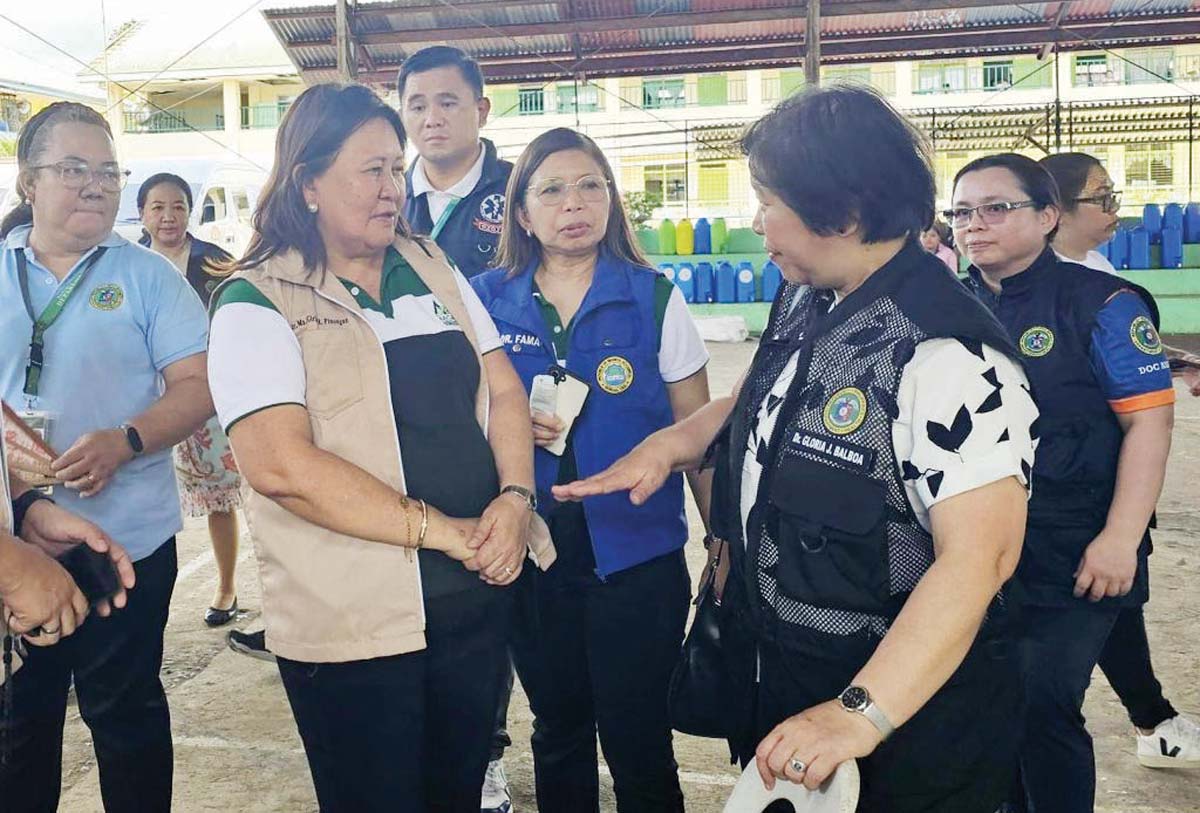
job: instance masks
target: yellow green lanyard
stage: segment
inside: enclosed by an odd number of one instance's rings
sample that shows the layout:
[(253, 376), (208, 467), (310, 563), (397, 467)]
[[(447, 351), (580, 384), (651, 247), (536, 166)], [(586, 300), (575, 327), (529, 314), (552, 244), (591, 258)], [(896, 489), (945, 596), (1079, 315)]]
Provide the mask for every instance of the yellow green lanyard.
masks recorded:
[(32, 332), (29, 349), (29, 359), (26, 369), (24, 385), (24, 393), (31, 398), (37, 398), (41, 374), (44, 364), (44, 335), (51, 325), (58, 319), (71, 297), (106, 250), (106, 246), (97, 248), (82, 267), (74, 272), (46, 306), (39, 316), (35, 316), (30, 295), (27, 262), (24, 249), (17, 249), (16, 256), (19, 282), (25, 308), (32, 323)]

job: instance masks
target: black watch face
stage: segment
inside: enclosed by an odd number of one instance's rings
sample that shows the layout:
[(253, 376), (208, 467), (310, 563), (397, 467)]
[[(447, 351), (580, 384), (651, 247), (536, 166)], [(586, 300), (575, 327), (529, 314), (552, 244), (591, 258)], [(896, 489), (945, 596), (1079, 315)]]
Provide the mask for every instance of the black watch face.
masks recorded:
[(840, 699), (843, 706), (852, 710), (863, 710), (870, 702), (869, 696), (866, 690), (857, 686), (849, 686), (842, 694)]

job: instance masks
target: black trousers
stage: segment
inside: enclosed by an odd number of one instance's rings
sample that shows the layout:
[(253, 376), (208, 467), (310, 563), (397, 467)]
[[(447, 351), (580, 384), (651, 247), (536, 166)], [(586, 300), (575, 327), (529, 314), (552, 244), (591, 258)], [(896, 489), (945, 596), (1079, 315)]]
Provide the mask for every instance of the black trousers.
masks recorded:
[[(955, 673), (927, 704), (870, 755), (858, 761), (862, 783), (858, 813), (992, 813), (1007, 799), (1016, 771), (1019, 727), (1013, 723), (1020, 711), (1020, 685), (1011, 641), (997, 634), (981, 635)], [(850, 682), (877, 645), (877, 640), (853, 635), (849, 640), (810, 631), (807, 644), (796, 652), (765, 643), (760, 649), (760, 668), (752, 737), (739, 745), (739, 758), (744, 767), (752, 761), (757, 744), (782, 720), (836, 697)]]
[(1126, 709), (1133, 725), (1145, 729), (1152, 729), (1179, 714), (1163, 694), (1162, 688), (1153, 671), (1146, 630), (1143, 606), (1122, 608), (1099, 658), (1099, 666)]
[(160, 678), (164, 633), (177, 570), (175, 538), (171, 538), (150, 556), (135, 563), (136, 585), (128, 594), (128, 605), (107, 618), (91, 615), (74, 634), (49, 648), (31, 647), (24, 667), (13, 676), (13, 720), (7, 735), (12, 759), (0, 771), (0, 807), (7, 813), (52, 813), (57, 809), (61, 789), (62, 737), (70, 685), (74, 682), (80, 714), (91, 733), (98, 766), (102, 800), (107, 813), (167, 813), (172, 805), (173, 751), (167, 700)]
[(538, 808), (541, 813), (595, 813), (600, 810), (596, 733), (613, 778), (618, 811), (624, 813), (684, 811), (667, 712), (667, 686), (682, 643), (690, 595), (690, 581), (682, 549), (600, 580), (588, 567), (592, 555), (581, 511), (568, 522), (553, 522), (550, 527), (561, 557), (545, 574), (527, 566), (519, 581), (521, 607), (512, 646), (517, 670), (535, 716), (532, 740)]
[(427, 602), (427, 648), (414, 653), (343, 663), (305, 663), (278, 658), (278, 668), (305, 748), (321, 813), (363, 813), (403, 811), (449, 813), (478, 813), (481, 787), (488, 760), (496, 709), (507, 671), (506, 642), (511, 620), (512, 596), (508, 592), (440, 597)]
[(1021, 610), (1018, 650), (1026, 698), (1025, 727), (1021, 751), (1021, 774), (1028, 813), (1092, 813), (1095, 793), (1095, 763), (1092, 739), (1086, 728), (1082, 708), (1091, 675), (1121, 610), (1119, 606), (1098, 606), (1081, 599), (1074, 605), (1046, 607), (1028, 606)]

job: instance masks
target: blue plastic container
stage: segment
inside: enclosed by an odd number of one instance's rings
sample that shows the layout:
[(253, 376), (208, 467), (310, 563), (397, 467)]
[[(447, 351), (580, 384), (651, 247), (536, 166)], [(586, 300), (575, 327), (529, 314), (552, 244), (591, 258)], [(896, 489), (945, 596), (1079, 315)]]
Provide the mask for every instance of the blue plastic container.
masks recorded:
[(693, 266), (689, 263), (680, 263), (675, 274), (675, 284), (679, 287), (683, 294), (686, 301), (690, 303), (695, 302), (695, 272)]
[(748, 261), (742, 261), (737, 268), (736, 295), (736, 301), (739, 303), (755, 302), (755, 276), (752, 263)]
[(673, 263), (660, 263), (658, 269), (668, 280), (675, 281), (676, 277), (676, 270)]
[(1184, 214), (1182, 205), (1175, 203), (1169, 203), (1164, 207), (1162, 225), (1162, 229), (1172, 228), (1178, 230), (1182, 236)]
[(762, 270), (761, 281), (761, 300), (765, 302), (773, 302), (782, 283), (782, 277), (780, 269), (772, 261), (768, 261), (764, 266)]
[(1185, 243), (1200, 243), (1200, 203), (1188, 203), (1184, 213), (1184, 224), (1183, 235)]
[(724, 304), (731, 304), (736, 302), (736, 273), (732, 264), (728, 260), (723, 260), (718, 263), (715, 273), (715, 301)]
[(1119, 270), (1128, 268), (1130, 233), (1126, 229), (1118, 228), (1108, 243), (1108, 257), (1114, 268)]
[(1180, 207), (1180, 227), (1164, 225), (1162, 236), (1161, 267), (1167, 269), (1174, 269), (1181, 268), (1183, 264), (1182, 210)]
[(1150, 253), (1150, 234), (1144, 227), (1137, 227), (1130, 233), (1129, 242), (1128, 268), (1132, 270), (1144, 270), (1151, 268)]
[(713, 253), (711, 223), (705, 218), (699, 218), (694, 226), (693, 249), (694, 253), (700, 255), (704, 255)]
[(1143, 210), (1142, 227), (1147, 233), (1150, 243), (1158, 243), (1161, 238), (1161, 232), (1163, 223), (1161, 209), (1155, 204), (1146, 204)]
[(695, 266), (695, 303), (710, 303), (714, 301), (714, 272), (711, 262), (701, 261)]

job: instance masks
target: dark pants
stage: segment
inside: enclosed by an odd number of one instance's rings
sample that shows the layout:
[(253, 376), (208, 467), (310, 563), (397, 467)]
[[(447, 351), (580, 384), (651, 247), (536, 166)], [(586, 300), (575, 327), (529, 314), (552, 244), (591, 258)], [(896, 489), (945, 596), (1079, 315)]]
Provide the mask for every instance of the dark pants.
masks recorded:
[[(489, 756), (489, 761), (499, 760), (503, 757), (505, 749), (513, 743), (507, 729), (507, 719), (514, 683), (514, 669), (510, 654), (506, 652), (504, 660), (506, 675), (502, 692), (497, 706), (494, 727)], [(530, 564), (526, 566), (532, 567), (534, 565)]]
[(305, 748), (321, 813), (365, 813), (404, 810), (446, 813), (479, 813), (480, 790), (487, 764), (495, 712), (507, 671), (506, 644), (511, 618), (512, 596), (502, 593), (485, 596), (449, 596), (427, 601), (427, 648), (419, 652), (344, 663), (304, 663), (278, 658), (278, 668)]
[(73, 678), (80, 714), (92, 734), (104, 807), (109, 813), (168, 813), (172, 798), (173, 750), (167, 699), (160, 678), (164, 634), (177, 568), (175, 539), (171, 538), (150, 556), (135, 563), (136, 585), (128, 594), (128, 605), (105, 619), (92, 614), (73, 635), (48, 648), (29, 646), (29, 658), (13, 679), (13, 720), (7, 736), (12, 758), (0, 771), (0, 807), (7, 813), (51, 813), (57, 809), (61, 787), (62, 736), (69, 691)]
[(1163, 694), (1162, 687), (1153, 672), (1142, 605), (1121, 609), (1099, 659), (1099, 666), (1126, 709), (1133, 725), (1143, 729), (1153, 729), (1163, 722), (1176, 716), (1177, 712)]
[[(1019, 677), (1011, 641), (983, 634), (947, 683), (908, 721), (870, 755), (860, 760), (861, 792), (858, 813), (994, 813), (1006, 799), (1016, 772), (1019, 729), (1014, 723), (1020, 708)], [(802, 653), (784, 652), (771, 645), (762, 646), (753, 736), (738, 748), (743, 767), (751, 762), (757, 745), (780, 721), (836, 697), (851, 681), (878, 643), (863, 636), (838, 642), (837, 637), (811, 633), (813, 646), (805, 646)]]
[[(512, 646), (517, 669), (535, 717), (532, 741), (538, 808), (543, 813), (584, 813), (600, 811), (596, 732), (613, 780), (618, 810), (622, 813), (683, 811), (667, 709), (667, 686), (682, 643), (691, 585), (682, 550), (598, 580), (592, 572), (572, 564), (590, 557), (590, 541), (566, 537), (561, 526), (552, 529), (557, 546), (567, 555), (544, 573), (527, 567), (520, 580), (522, 610)], [(572, 550), (579, 552), (581, 542), (589, 556), (573, 559)]]
[(1090, 677), (1121, 610), (1120, 606), (1096, 606), (1082, 599), (1073, 605), (1048, 607), (1026, 606), (1021, 612), (1018, 650), (1026, 698), (1025, 727), (1021, 755), (1021, 771), (1028, 813), (1092, 813), (1095, 791), (1095, 763), (1092, 739), (1085, 726), (1082, 708)]

